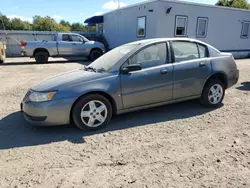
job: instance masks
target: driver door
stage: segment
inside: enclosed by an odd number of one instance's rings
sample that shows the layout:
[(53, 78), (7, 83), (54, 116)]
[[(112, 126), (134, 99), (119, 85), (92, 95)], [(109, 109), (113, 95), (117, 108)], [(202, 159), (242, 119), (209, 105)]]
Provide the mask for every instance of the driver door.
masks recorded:
[(81, 56), (86, 55), (87, 52), (86, 47), (87, 47), (85, 43), (84, 38), (79, 35), (71, 35), (71, 39), (72, 43), (73, 53), (74, 55), (78, 55)]
[(138, 64), (142, 66), (142, 70), (137, 71), (126, 74), (121, 74), (121, 85), (122, 97), (124, 109), (132, 108), (155, 103), (171, 100), (173, 97), (173, 65), (167, 62), (167, 43), (158, 43), (145, 48), (138, 52), (137, 54), (130, 58), (130, 60), (121, 67), (125, 67), (129, 64)]

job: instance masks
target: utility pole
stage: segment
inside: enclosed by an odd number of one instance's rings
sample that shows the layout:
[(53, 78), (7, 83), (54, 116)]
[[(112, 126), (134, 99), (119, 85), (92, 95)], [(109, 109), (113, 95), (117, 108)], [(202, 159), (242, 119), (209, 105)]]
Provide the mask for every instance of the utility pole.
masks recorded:
[(5, 29), (5, 28), (3, 20), (3, 16), (1, 12), (0, 11), (1, 20), (3, 28), (4, 31)]
[(118, 9), (120, 9), (120, 0), (118, 0)]

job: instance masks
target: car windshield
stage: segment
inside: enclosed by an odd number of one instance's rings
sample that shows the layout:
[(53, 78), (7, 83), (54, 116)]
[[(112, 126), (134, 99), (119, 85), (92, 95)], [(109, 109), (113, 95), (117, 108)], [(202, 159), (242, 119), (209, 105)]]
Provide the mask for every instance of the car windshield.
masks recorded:
[(87, 67), (85, 68), (89, 68), (97, 70), (99, 72), (109, 72), (116, 63), (120, 60), (127, 54), (137, 46), (135, 45), (125, 45), (118, 47), (106, 53), (100, 57), (92, 63)]

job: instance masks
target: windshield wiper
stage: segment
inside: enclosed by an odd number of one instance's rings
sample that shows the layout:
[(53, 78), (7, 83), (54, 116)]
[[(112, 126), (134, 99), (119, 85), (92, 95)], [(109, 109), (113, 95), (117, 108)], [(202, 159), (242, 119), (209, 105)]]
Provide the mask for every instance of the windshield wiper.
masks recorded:
[(85, 65), (84, 69), (85, 67), (85, 70), (93, 70), (91, 71), (96, 72), (98, 71), (94, 68), (89, 66), (87, 68)]

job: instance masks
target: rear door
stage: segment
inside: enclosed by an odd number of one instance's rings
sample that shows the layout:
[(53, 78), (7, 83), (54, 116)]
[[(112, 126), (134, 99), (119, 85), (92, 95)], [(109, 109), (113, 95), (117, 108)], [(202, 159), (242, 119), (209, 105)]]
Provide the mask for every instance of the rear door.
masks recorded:
[(203, 86), (208, 76), (211, 74), (212, 70), (210, 60), (208, 57), (208, 50), (206, 46), (194, 42), (184, 41), (172, 41), (171, 43), (174, 62), (173, 65), (173, 77), (174, 81), (173, 88), (173, 99), (177, 99), (199, 95), (201, 94)]
[(63, 34), (62, 36), (62, 40), (57, 42), (58, 46), (58, 51), (60, 56), (70, 56), (75, 54), (75, 45), (73, 43), (71, 38), (69, 34)]
[(130, 59), (129, 63), (128, 62), (123, 65), (123, 67), (129, 64), (140, 64), (142, 66), (142, 70), (134, 72), (127, 74), (121, 74), (121, 85), (123, 104), (125, 109), (130, 108), (166, 101), (171, 100), (173, 96), (172, 92), (173, 72), (173, 65), (167, 61), (167, 47), (166, 43), (161, 43), (152, 45), (140, 51), (132, 57)]

